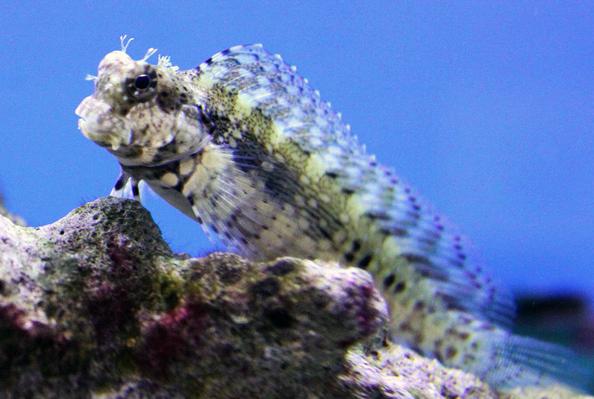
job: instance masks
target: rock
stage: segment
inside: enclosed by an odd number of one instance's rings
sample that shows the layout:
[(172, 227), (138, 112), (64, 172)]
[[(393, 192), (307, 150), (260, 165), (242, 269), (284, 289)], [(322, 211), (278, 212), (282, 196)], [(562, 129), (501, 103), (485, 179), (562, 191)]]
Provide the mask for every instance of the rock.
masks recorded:
[(425, 358), (384, 340), (384, 328), (388, 316), (385, 304), (367, 272), (326, 262), (284, 258), (265, 263), (250, 262), (231, 254), (216, 253), (201, 259), (173, 255), (147, 211), (137, 202), (107, 197), (87, 204), (51, 225), (35, 228), (20, 226), (0, 215), (0, 397), (95, 398), (440, 398), (506, 398), (543, 397), (543, 391), (500, 394), (470, 374), (445, 368), (436, 361)]
[(25, 226), (26, 222), (20, 217), (12, 214), (5, 208), (4, 203), (4, 199), (2, 195), (0, 195), (0, 216), (3, 216), (7, 218), (14, 223), (18, 225)]

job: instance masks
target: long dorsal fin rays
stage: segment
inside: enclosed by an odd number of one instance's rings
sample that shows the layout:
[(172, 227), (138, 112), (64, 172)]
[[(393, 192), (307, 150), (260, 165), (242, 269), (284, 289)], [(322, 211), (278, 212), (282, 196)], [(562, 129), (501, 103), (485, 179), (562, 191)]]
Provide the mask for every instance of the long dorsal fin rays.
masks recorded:
[(207, 60), (197, 68), (198, 76), (207, 76), (208, 83), (217, 83), (232, 91), (237, 91), (244, 101), (249, 102), (250, 107), (263, 109), (272, 116), (275, 122), (284, 134), (296, 139), (304, 149), (328, 147), (329, 141), (348, 140), (340, 143), (343, 150), (352, 147), (355, 153), (360, 147), (348, 132), (348, 127), (340, 122), (338, 114), (331, 110), (329, 103), (322, 102), (317, 91), (313, 90), (304, 79), (278, 57), (265, 51), (261, 45), (247, 45), (245, 46), (236, 46), (218, 53)]
[[(364, 150), (341, 119), (308, 83), (279, 57), (265, 51), (261, 45), (235, 46), (220, 52), (198, 66), (198, 76), (210, 85), (220, 85), (230, 92), (236, 92), (239, 98), (251, 109), (257, 109), (273, 122), (280, 141), (292, 140), (304, 153), (318, 153), (329, 170), (341, 169), (336, 181), (345, 186), (357, 184), (356, 194), (366, 198), (364, 206), (372, 212), (377, 210), (388, 217), (380, 222), (388, 229), (402, 229), (401, 223), (406, 224), (406, 237), (398, 238), (398, 244), (404, 253), (424, 252), (423, 242), (432, 241), (433, 252), (429, 258), (432, 267), (438, 270), (441, 275), (448, 276), (448, 281), (436, 281), (436, 287), (460, 300), (450, 304), (505, 326), (513, 316), (513, 303), (508, 294), (502, 290), (485, 274), (481, 263), (475, 264), (476, 258), (468, 255), (472, 250), (472, 244), (457, 242), (460, 236), (455, 229), (435, 220), (436, 214), (417, 194), (395, 177), (392, 171), (369, 166), (378, 164)], [(291, 192), (293, 181), (282, 180), (278, 184), (285, 185), (285, 192)], [(260, 172), (269, 180), (275, 180), (275, 175)]]
[[(432, 272), (436, 274), (435, 285), (438, 293), (446, 295), (448, 304), (451, 308), (466, 310), (475, 315), (504, 327), (508, 327), (512, 324), (515, 313), (515, 305), (511, 293), (486, 274), (482, 268), (483, 263), (480, 257), (474, 250), (470, 242), (457, 233), (445, 232), (439, 239), (439, 243), (430, 251), (424, 246), (419, 246), (415, 241), (418, 237), (399, 241), (403, 252), (410, 256), (411, 260), (417, 259), (421, 261), (420, 266), (427, 270), (423, 271), (420, 267), (419, 272), (424, 272), (430, 276)], [(458, 243), (463, 252), (451, 248), (453, 242)], [(459, 258), (461, 253), (465, 254), (463, 259)]]
[(486, 273), (483, 261), (471, 242), (446, 218), (442, 216), (413, 189), (395, 174), (390, 168), (370, 169), (364, 177), (356, 176), (357, 171), (350, 168), (344, 168), (337, 173), (337, 178), (355, 192), (364, 193), (369, 215), (377, 220), (377, 224), (387, 231), (398, 232), (396, 240), (402, 252), (423, 260), (424, 267), (430, 267), (440, 275), (449, 277), (435, 282), (442, 292), (450, 294), (450, 298), (458, 299), (452, 304), (459, 309), (466, 309), (475, 315), (504, 326), (510, 325), (516, 312), (512, 294)]
[[(388, 216), (383, 222), (387, 229), (401, 228), (400, 223), (408, 219), (407, 236), (397, 240), (403, 251), (422, 252), (423, 240), (433, 240), (433, 253), (430, 258), (432, 266), (450, 279), (436, 283), (443, 291), (453, 297), (463, 293), (472, 294), (458, 300), (454, 305), (505, 326), (513, 315), (513, 301), (490, 278), (486, 277), (481, 264), (473, 264), (477, 259), (466, 254), (473, 248), (468, 242), (461, 243), (457, 231), (435, 220), (437, 214), (428, 206), (408, 187), (400, 182), (394, 184), (395, 176), (390, 170), (370, 168), (368, 164), (378, 164), (364, 150), (328, 103), (323, 102), (316, 91), (310, 88), (306, 81), (279, 57), (267, 52), (259, 45), (247, 46), (236, 46), (218, 53), (199, 66), (197, 73), (212, 85), (219, 84), (227, 90), (238, 93), (239, 97), (253, 109), (257, 109), (273, 121), (280, 140), (291, 140), (306, 152), (320, 153), (329, 170), (333, 167), (341, 168), (341, 175), (337, 178), (340, 184), (348, 185), (357, 184), (356, 193), (366, 198), (365, 205), (370, 212), (377, 210)], [(285, 184), (288, 192), (292, 190), (293, 181), (279, 181), (279, 186)], [(454, 260), (458, 266), (452, 266)]]

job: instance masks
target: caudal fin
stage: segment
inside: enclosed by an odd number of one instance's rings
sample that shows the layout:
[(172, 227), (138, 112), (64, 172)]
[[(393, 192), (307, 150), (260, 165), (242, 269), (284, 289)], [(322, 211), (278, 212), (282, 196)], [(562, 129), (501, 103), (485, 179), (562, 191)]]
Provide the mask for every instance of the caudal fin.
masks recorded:
[(569, 349), (556, 345), (537, 340), (532, 338), (510, 335), (497, 349), (497, 361), (485, 376), (489, 383), (496, 387), (537, 386), (542, 386), (561, 383), (583, 391), (591, 390), (594, 377), (594, 366), (588, 363), (585, 359)]

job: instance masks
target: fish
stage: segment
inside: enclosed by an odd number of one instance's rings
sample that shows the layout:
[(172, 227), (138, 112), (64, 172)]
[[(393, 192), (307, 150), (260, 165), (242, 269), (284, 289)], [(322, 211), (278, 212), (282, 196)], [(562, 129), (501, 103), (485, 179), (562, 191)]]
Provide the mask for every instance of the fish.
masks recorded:
[(115, 156), (122, 170), (111, 195), (139, 198), (139, 182), (144, 182), (162, 198), (201, 225), (207, 233), (217, 235), (228, 248), (252, 260), (269, 260), (284, 256), (337, 262), (346, 267), (358, 267), (372, 273), (390, 308), (389, 334), (392, 340), (452, 367), (468, 371), (500, 388), (558, 383), (581, 386), (588, 377), (570, 350), (532, 338), (515, 335), (510, 330), (515, 309), (512, 296), (488, 273), (473, 244), (393, 171), (370, 155), (339, 114), (280, 55), (267, 52), (261, 44), (235, 46), (219, 52), (192, 69), (180, 70), (168, 57), (158, 56), (156, 65), (147, 62), (157, 51), (151, 48), (142, 59), (135, 60), (126, 52), (131, 40), (121, 37), (121, 50), (110, 52), (99, 63), (97, 76), (90, 76), (96, 87), (93, 94), (85, 98), (76, 109), (79, 128), (83, 135)]

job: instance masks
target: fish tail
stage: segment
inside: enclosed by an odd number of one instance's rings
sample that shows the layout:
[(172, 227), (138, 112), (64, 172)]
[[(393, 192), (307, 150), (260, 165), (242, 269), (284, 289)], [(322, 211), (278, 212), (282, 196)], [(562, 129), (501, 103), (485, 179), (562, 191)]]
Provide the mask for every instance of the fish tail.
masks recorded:
[(567, 348), (530, 338), (509, 334), (500, 344), (496, 345), (495, 360), (494, 366), (487, 371), (485, 377), (488, 382), (494, 386), (504, 388), (522, 386), (543, 386), (555, 384), (564, 384), (582, 391), (591, 390), (594, 379), (594, 366), (581, 356)]

